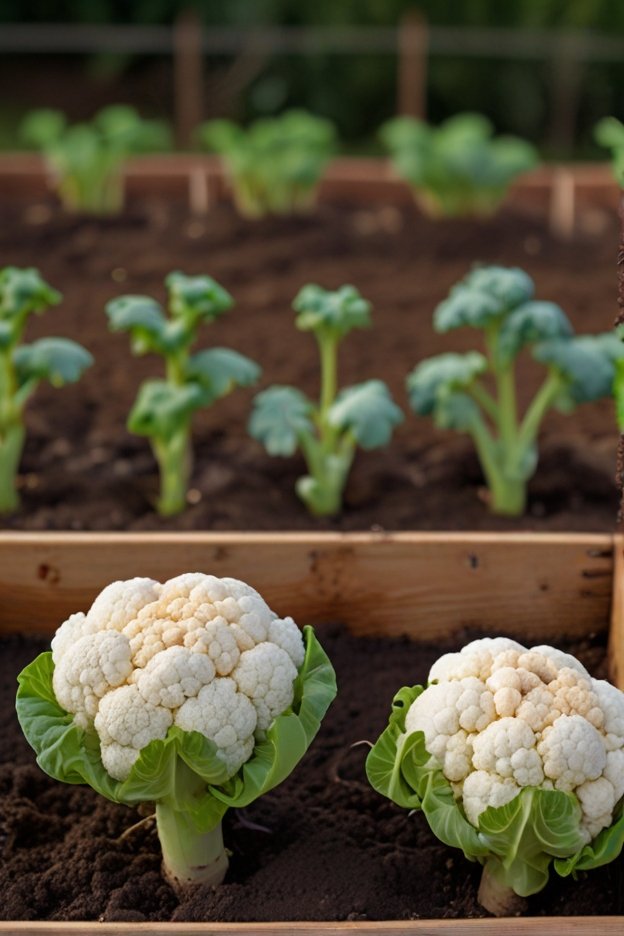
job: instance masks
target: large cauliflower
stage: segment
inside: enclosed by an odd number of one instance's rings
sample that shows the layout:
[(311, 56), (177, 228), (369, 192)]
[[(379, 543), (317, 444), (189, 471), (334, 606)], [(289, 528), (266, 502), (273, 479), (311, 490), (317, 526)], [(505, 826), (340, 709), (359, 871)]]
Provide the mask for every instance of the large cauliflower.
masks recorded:
[(56, 632), (50, 651), (42, 654), (20, 673), (16, 707), (22, 730), (37, 753), (39, 765), (54, 778), (71, 783), (85, 783), (114, 802), (154, 804), (165, 874), (176, 890), (198, 883), (219, 884), (229, 864), (222, 837), (222, 819), (229, 807), (244, 807), (288, 777), (311, 743), (336, 692), (335, 672), (309, 626), (301, 633), (291, 617), (279, 618), (253, 588), (238, 580), (188, 572), (162, 584), (146, 577), (114, 582), (102, 591), (87, 613), (73, 614)]
[(171, 724), (201, 733), (214, 743), (231, 776), (252, 754), (256, 729), (266, 730), (277, 715), (287, 710), (293, 701), (293, 685), (304, 656), (303, 636), (292, 618), (279, 619), (255, 590), (239, 580), (189, 572), (162, 583), (143, 578), (114, 582), (101, 592), (86, 615), (72, 615), (57, 631), (51, 645), (54, 664), (53, 687), (57, 700), (82, 728), (93, 725), (100, 739), (102, 760), (109, 774), (118, 781), (126, 779), (142, 748), (155, 739), (164, 739)]
[[(568, 873), (576, 867), (592, 867), (616, 856), (598, 860), (591, 846), (600, 832), (614, 826), (618, 852), (624, 841), (621, 801), (624, 794), (624, 694), (606, 682), (592, 678), (575, 657), (547, 645), (528, 648), (508, 638), (486, 638), (470, 643), (459, 652), (443, 655), (431, 669), (427, 688), (402, 689), (396, 698), (390, 725), (369, 757), (368, 770), (372, 785), (402, 805), (422, 808), (437, 835), (449, 844), (461, 846), (467, 856), (484, 862), (492, 880), (504, 881), (523, 897), (544, 887), (552, 858), (569, 858), (569, 864), (554, 863), (559, 873)], [(498, 902), (482, 890), (481, 900), (495, 910)], [(503, 819), (486, 810), (510, 805)], [(393, 774), (387, 774), (389, 751), (394, 753)], [(409, 796), (396, 778), (401, 777), (412, 792)], [(425, 747), (417, 746), (420, 732)]]

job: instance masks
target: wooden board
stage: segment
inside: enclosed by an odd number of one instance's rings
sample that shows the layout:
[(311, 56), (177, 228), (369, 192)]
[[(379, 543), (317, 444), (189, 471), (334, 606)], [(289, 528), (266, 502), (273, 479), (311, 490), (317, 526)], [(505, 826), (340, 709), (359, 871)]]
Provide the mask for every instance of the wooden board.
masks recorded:
[(624, 536), (614, 536), (613, 595), (609, 646), (610, 668), (610, 675), (611, 681), (624, 691)]
[(0, 933), (10, 933), (16, 936), (71, 936), (76, 933), (82, 936), (177, 936), (352, 936), (357, 933), (366, 936), (483, 936), (558, 936), (564, 929), (567, 936), (622, 936), (624, 925), (622, 917), (521, 918), (454, 920), (325, 923), (313, 922), (227, 924), (211, 923), (174, 924), (140, 923), (78, 923), (48, 922), (0, 923)]
[(64, 534), (0, 533), (0, 632), (51, 633), (72, 611), (87, 610), (97, 593), (110, 581), (141, 575), (162, 580), (188, 570), (241, 578), (258, 589), (277, 613), (292, 615), (300, 624), (342, 622), (357, 634), (406, 634), (422, 640), (470, 628), (543, 641), (562, 634), (572, 636), (608, 628), (613, 564), (613, 538), (605, 535), (400, 533), (182, 534)]

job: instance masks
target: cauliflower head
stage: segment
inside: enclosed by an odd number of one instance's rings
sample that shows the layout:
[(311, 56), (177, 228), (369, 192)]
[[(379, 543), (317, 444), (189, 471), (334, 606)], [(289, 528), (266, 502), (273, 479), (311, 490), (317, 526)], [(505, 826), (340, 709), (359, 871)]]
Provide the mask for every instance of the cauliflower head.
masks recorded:
[(305, 654), (303, 635), (291, 617), (280, 619), (253, 588), (241, 581), (199, 573), (186, 573), (162, 583), (144, 577), (111, 583), (100, 593), (87, 613), (74, 614), (59, 627), (52, 642), (53, 688), (57, 701), (82, 729), (94, 728), (99, 739), (102, 761), (111, 778), (124, 781), (143, 748), (152, 740), (165, 738), (172, 724), (185, 731), (198, 731), (214, 743), (230, 777), (251, 757), (256, 739), (293, 703), (294, 683)]
[(473, 641), (458, 652), (443, 655), (431, 668), (427, 686), (404, 687), (395, 696), (389, 723), (367, 757), (367, 776), (374, 788), (404, 808), (423, 811), (433, 831), (442, 842), (462, 849), (467, 858), (484, 864), (479, 900), (492, 913), (509, 915), (515, 911), (514, 894), (523, 897), (540, 891), (547, 882), (551, 865), (561, 877), (613, 861), (624, 847), (624, 693), (605, 681), (593, 679), (581, 663), (569, 654), (548, 646), (527, 647), (503, 637)]
[(603, 828), (611, 824), (613, 812), (622, 794), (622, 784), (609, 781), (606, 772), (609, 752), (624, 752), (624, 694), (606, 682), (593, 679), (576, 658), (553, 647), (540, 646), (529, 649), (507, 638), (487, 638), (471, 642), (459, 652), (444, 655), (431, 668), (428, 686), (411, 704), (405, 718), (405, 732), (423, 731), (426, 750), (436, 759), (472, 825), (478, 828), (480, 816), (488, 807), (508, 802), (526, 786), (574, 793), (581, 809), (581, 832), (587, 843)]

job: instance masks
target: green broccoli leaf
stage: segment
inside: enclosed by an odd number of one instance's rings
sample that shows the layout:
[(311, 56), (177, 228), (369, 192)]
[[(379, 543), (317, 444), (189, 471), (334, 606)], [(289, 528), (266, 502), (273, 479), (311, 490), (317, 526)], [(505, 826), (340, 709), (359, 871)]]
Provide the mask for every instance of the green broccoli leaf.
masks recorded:
[(467, 394), (453, 390), (448, 387), (444, 387), (440, 390), (434, 415), (436, 425), (443, 429), (452, 429), (462, 432), (471, 432), (477, 423), (482, 423), (482, 416), (478, 404)]
[(510, 310), (531, 300), (534, 294), (534, 284), (532, 279), (524, 270), (517, 268), (494, 266), (475, 267), (461, 282), (466, 289), (485, 293), (493, 298), (506, 310)]
[(143, 383), (128, 418), (128, 427), (132, 433), (149, 437), (167, 439), (174, 435), (192, 415), (198, 409), (205, 405), (209, 398), (205, 390), (197, 383), (176, 386), (163, 380), (150, 380)]
[(355, 287), (346, 284), (335, 291), (326, 290), (317, 285), (309, 284), (301, 289), (293, 303), (293, 307), (297, 314), (296, 325), (301, 330), (330, 335), (337, 339), (341, 338), (355, 328), (364, 328), (370, 325), (371, 304), (363, 298)]
[(200, 323), (213, 321), (235, 304), (231, 295), (213, 279), (208, 276), (188, 276), (179, 272), (173, 272), (168, 275), (165, 282), (169, 291), (169, 304), (172, 317), (182, 319), (189, 329), (195, 329)]
[(615, 363), (615, 375), (613, 389), (615, 399), (617, 424), (621, 432), (624, 432), (624, 359)]
[(343, 431), (349, 430), (363, 449), (370, 450), (387, 445), (391, 438), (394, 427), (400, 424), (404, 418), (402, 411), (394, 402), (385, 383), (379, 380), (370, 380), (361, 384), (342, 390), (330, 408), (328, 414), (328, 420), (331, 425)]
[(38, 270), (31, 268), (22, 269), (9, 266), (0, 270), (0, 320), (8, 322), (21, 322), (32, 312), (39, 313), (51, 306), (57, 305), (61, 300), (61, 294), (48, 285), (42, 278)]
[(498, 338), (497, 350), (501, 365), (509, 364), (525, 345), (545, 340), (569, 338), (574, 332), (568, 318), (561, 308), (553, 302), (531, 301), (516, 307), (503, 321)]
[(213, 348), (196, 353), (191, 358), (186, 372), (187, 379), (196, 381), (201, 384), (209, 394), (211, 401), (225, 396), (237, 386), (246, 387), (256, 383), (262, 373), (260, 367), (250, 359), (232, 350), (224, 348)]
[(477, 352), (469, 352), (465, 354), (447, 353), (436, 356), (421, 362), (407, 377), (406, 384), (411, 408), (418, 414), (428, 415), (434, 412), (440, 399), (441, 391), (445, 389), (454, 391), (468, 388), (475, 381), (477, 377), (487, 371), (488, 364), (484, 356)]
[(611, 332), (604, 335), (575, 337), (567, 339), (554, 339), (540, 343), (535, 347), (533, 352), (535, 359), (548, 366), (562, 377), (563, 387), (555, 404), (564, 411), (572, 410), (581, 403), (590, 402), (612, 394), (615, 377), (615, 353), (624, 356), (624, 349)]
[(67, 126), (66, 116), (59, 110), (48, 108), (43, 108), (29, 112), (22, 121), (19, 128), (19, 136), (27, 144), (41, 148), (45, 148), (57, 142), (61, 137)]
[(251, 436), (262, 443), (270, 455), (292, 456), (296, 450), (301, 436), (305, 434), (310, 435), (314, 430), (313, 418), (314, 407), (304, 394), (295, 388), (284, 386), (273, 386), (259, 393), (253, 401), (253, 409), (249, 421), (248, 429)]
[[(366, 762), (366, 772), (368, 780), (374, 789), (400, 806), (409, 809), (420, 809), (421, 799), (414, 787), (405, 780), (401, 767), (407, 736), (405, 732), (405, 717), (411, 704), (424, 690), (423, 686), (403, 687), (394, 697), (388, 725), (368, 754)], [(406, 751), (420, 760), (422, 754), (422, 746), (415, 751)], [(416, 738), (416, 732), (411, 737)]]
[(13, 360), (18, 381), (20, 386), (32, 380), (47, 379), (55, 388), (78, 381), (82, 374), (93, 362), (93, 357), (85, 348), (72, 340), (60, 338), (45, 338), (28, 345), (18, 346), (13, 353)]
[(165, 337), (168, 323), (161, 305), (150, 297), (135, 295), (125, 295), (110, 301), (105, 308), (111, 331), (116, 332), (131, 332), (133, 349), (136, 354), (142, 354), (151, 351), (159, 353), (163, 353), (167, 345)]

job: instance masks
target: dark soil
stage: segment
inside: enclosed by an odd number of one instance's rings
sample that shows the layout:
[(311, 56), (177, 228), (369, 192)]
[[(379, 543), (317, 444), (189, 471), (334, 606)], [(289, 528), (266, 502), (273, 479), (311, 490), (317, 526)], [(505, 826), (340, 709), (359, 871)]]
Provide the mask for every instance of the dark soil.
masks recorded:
[[(218, 888), (200, 888), (194, 897), (180, 903), (160, 874), (159, 844), (150, 823), (122, 838), (123, 833), (141, 817), (133, 810), (106, 802), (88, 788), (63, 786), (49, 779), (35, 766), (33, 754), (22, 736), (13, 713), (16, 674), (47, 642), (8, 637), (0, 642), (0, 704), (6, 715), (0, 750), (0, 918), (124, 921), (173, 920), (177, 921), (366, 920), (477, 916), (484, 914), (475, 901), (480, 869), (434, 839), (422, 815), (411, 816), (370, 790), (363, 775), (367, 746), (351, 747), (354, 742), (376, 738), (386, 723), (392, 696), (400, 686), (423, 680), (434, 659), (451, 646), (417, 645), (406, 640), (356, 639), (337, 629), (324, 628), (322, 640), (337, 669), (341, 698), (331, 709), (314, 744), (288, 781), (243, 812), (227, 814), (224, 837), (233, 854), (226, 882)], [(529, 903), (529, 912), (536, 915), (617, 914), (624, 912), (622, 859), (596, 872), (580, 875), (577, 881), (556, 878)], [(596, 676), (605, 676), (605, 633), (570, 648)]]
[[(351, 281), (374, 303), (374, 329), (347, 337), (341, 355), (341, 380), (344, 385), (372, 377), (384, 378), (405, 409), (405, 376), (420, 359), (445, 350), (467, 350), (479, 335), (467, 332), (438, 337), (431, 329), (432, 310), (475, 261), (523, 266), (536, 280), (538, 297), (561, 303), (580, 333), (610, 329), (616, 310), (617, 214), (591, 216), (572, 243), (557, 242), (546, 231), (543, 220), (507, 213), (490, 222), (428, 222), (413, 210), (324, 207), (310, 219), (243, 222), (224, 204), (202, 219), (191, 219), (181, 205), (160, 203), (138, 205), (122, 219), (102, 222), (66, 218), (48, 205), (29, 205), (14, 199), (0, 208), (0, 250), (3, 264), (34, 265), (66, 296), (62, 305), (31, 325), (30, 338), (50, 334), (73, 336), (92, 349), (97, 363), (78, 386), (58, 391), (42, 387), (28, 414), (29, 435), (22, 466), (23, 510), (4, 525), (23, 529), (370, 529), (462, 529), (612, 530), (618, 501), (614, 480), (617, 437), (611, 400), (581, 407), (573, 416), (550, 414), (542, 430), (540, 465), (530, 487), (529, 513), (519, 521), (492, 518), (486, 509), (480, 469), (468, 437), (437, 430), (429, 420), (409, 414), (387, 450), (358, 454), (348, 486), (343, 516), (329, 522), (311, 519), (293, 491), (303, 467), (301, 460), (271, 458), (245, 432), (253, 390), (239, 390), (197, 418), (191, 504), (182, 517), (160, 521), (151, 508), (157, 486), (155, 464), (146, 440), (128, 434), (124, 423), (142, 377), (159, 375), (163, 363), (156, 358), (132, 359), (126, 335), (109, 336), (103, 309), (107, 300), (126, 292), (163, 296), (162, 279), (170, 269), (210, 273), (235, 295), (237, 308), (205, 332), (205, 344), (232, 346), (263, 365), (262, 385), (293, 382), (314, 396), (318, 391), (318, 358), (313, 338), (294, 329), (291, 301), (301, 286), (311, 280), (333, 288)], [(520, 400), (525, 405), (540, 383), (539, 369), (528, 359), (519, 368)]]

